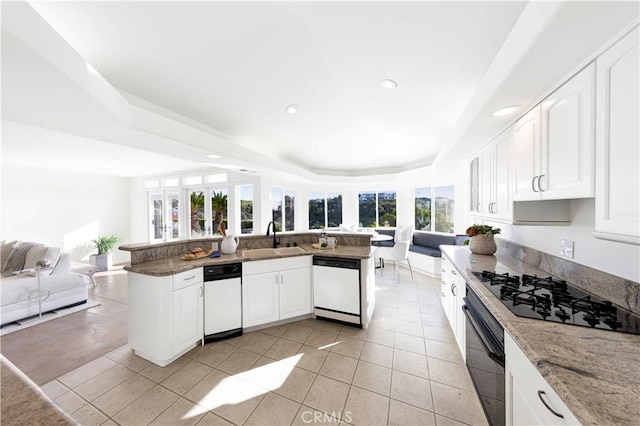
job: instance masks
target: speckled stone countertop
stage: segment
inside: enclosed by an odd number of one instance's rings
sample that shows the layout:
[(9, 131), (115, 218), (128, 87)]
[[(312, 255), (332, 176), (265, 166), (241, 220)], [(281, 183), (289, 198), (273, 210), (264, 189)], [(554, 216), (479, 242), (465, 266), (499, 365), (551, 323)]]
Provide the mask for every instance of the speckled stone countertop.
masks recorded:
[(597, 424), (602, 425), (640, 425), (640, 336), (629, 334), (549, 322), (515, 316), (471, 273), (486, 270), (499, 272), (538, 274), (551, 273), (532, 266), (515, 257), (500, 251), (494, 256), (472, 254), (467, 247), (441, 246), (442, 251), (465, 278), (468, 284), (517, 343), (532, 363), (583, 425)]
[(1, 389), (2, 399), (0, 421), (3, 425), (62, 425), (73, 425), (77, 424), (61, 410), (25, 375), (3, 356), (0, 356), (1, 368)]
[(371, 257), (375, 251), (375, 247), (367, 246), (339, 246), (334, 249), (316, 249), (312, 248), (311, 244), (301, 244), (299, 247), (305, 252), (285, 255), (279, 255), (275, 254), (267, 256), (262, 255), (257, 257), (245, 256), (245, 250), (241, 249), (230, 255), (223, 254), (217, 258), (213, 258), (205, 257), (193, 260), (183, 260), (182, 255), (163, 258), (135, 264), (127, 266), (124, 269), (131, 272), (154, 276), (166, 276), (205, 266), (271, 259), (296, 256), (319, 255), (330, 257), (335, 257), (355, 259), (365, 259)]

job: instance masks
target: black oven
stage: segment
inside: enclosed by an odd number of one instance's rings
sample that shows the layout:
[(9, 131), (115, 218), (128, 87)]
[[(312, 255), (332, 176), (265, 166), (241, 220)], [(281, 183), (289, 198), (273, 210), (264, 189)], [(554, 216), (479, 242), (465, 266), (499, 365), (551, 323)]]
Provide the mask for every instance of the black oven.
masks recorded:
[(467, 294), (463, 308), (466, 318), (466, 363), (486, 416), (491, 425), (505, 425), (505, 374), (504, 329), (488, 310), (471, 288), (467, 285)]

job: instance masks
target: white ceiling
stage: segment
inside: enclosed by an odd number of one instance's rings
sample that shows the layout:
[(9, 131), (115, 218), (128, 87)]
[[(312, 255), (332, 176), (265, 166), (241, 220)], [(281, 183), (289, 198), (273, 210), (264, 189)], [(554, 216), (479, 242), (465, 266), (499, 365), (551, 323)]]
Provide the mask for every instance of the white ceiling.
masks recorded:
[[(95, 101), (99, 96), (82, 90), (82, 82), (61, 71), (62, 65), (49, 58), (45, 49), (33, 47), (29, 34), (6, 34), (7, 5), (3, 3), (2, 101), (3, 119), (82, 136), (88, 152), (92, 139), (176, 158), (175, 169), (203, 167), (202, 153), (215, 151), (246, 168), (257, 169), (268, 165), (309, 174), (347, 176), (392, 173), (425, 166), (442, 157), (454, 158), (468, 154), (468, 148), (493, 136), (513, 118), (491, 119), (490, 110), (514, 102), (527, 107), (639, 14), (637, 2), (548, 2), (540, 3), (484, 1), (462, 2), (61, 2), (48, 1), (29, 3), (65, 42), (100, 73), (112, 87), (132, 95), (113, 101), (156, 109), (166, 116), (177, 113), (194, 128), (216, 136), (199, 142), (147, 126), (144, 132), (133, 130), (127, 114), (114, 113), (118, 108)], [(387, 77), (399, 82), (396, 90), (384, 90), (378, 82)], [(283, 111), (289, 103), (301, 106), (294, 116)], [(5, 158), (19, 155), (2, 147)]]

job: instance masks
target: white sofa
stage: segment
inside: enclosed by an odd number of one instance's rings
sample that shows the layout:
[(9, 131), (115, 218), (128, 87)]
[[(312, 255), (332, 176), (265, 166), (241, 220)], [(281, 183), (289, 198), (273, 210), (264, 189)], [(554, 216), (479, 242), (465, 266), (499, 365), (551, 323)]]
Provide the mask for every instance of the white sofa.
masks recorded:
[[(2, 242), (2, 253), (0, 261), (2, 265), (2, 278), (0, 282), (0, 296), (1, 304), (0, 309), (1, 325), (39, 314), (41, 308), (43, 313), (63, 307), (85, 303), (88, 297), (88, 292), (83, 275), (71, 271), (70, 257), (68, 253), (62, 253), (60, 248), (50, 247), (17, 241)], [(35, 272), (16, 275), (15, 271), (35, 269), (37, 262), (44, 259), (49, 260), (53, 269), (40, 272), (40, 294), (48, 297), (42, 301), (41, 307), (37, 297), (38, 279)]]

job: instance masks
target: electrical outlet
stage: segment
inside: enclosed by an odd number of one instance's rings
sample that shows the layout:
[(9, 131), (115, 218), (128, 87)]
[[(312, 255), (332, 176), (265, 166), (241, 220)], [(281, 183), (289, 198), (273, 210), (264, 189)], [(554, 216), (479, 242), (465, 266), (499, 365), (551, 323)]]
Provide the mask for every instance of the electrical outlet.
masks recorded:
[(560, 248), (560, 254), (567, 257), (572, 258), (574, 257), (574, 241), (566, 239), (561, 239)]

